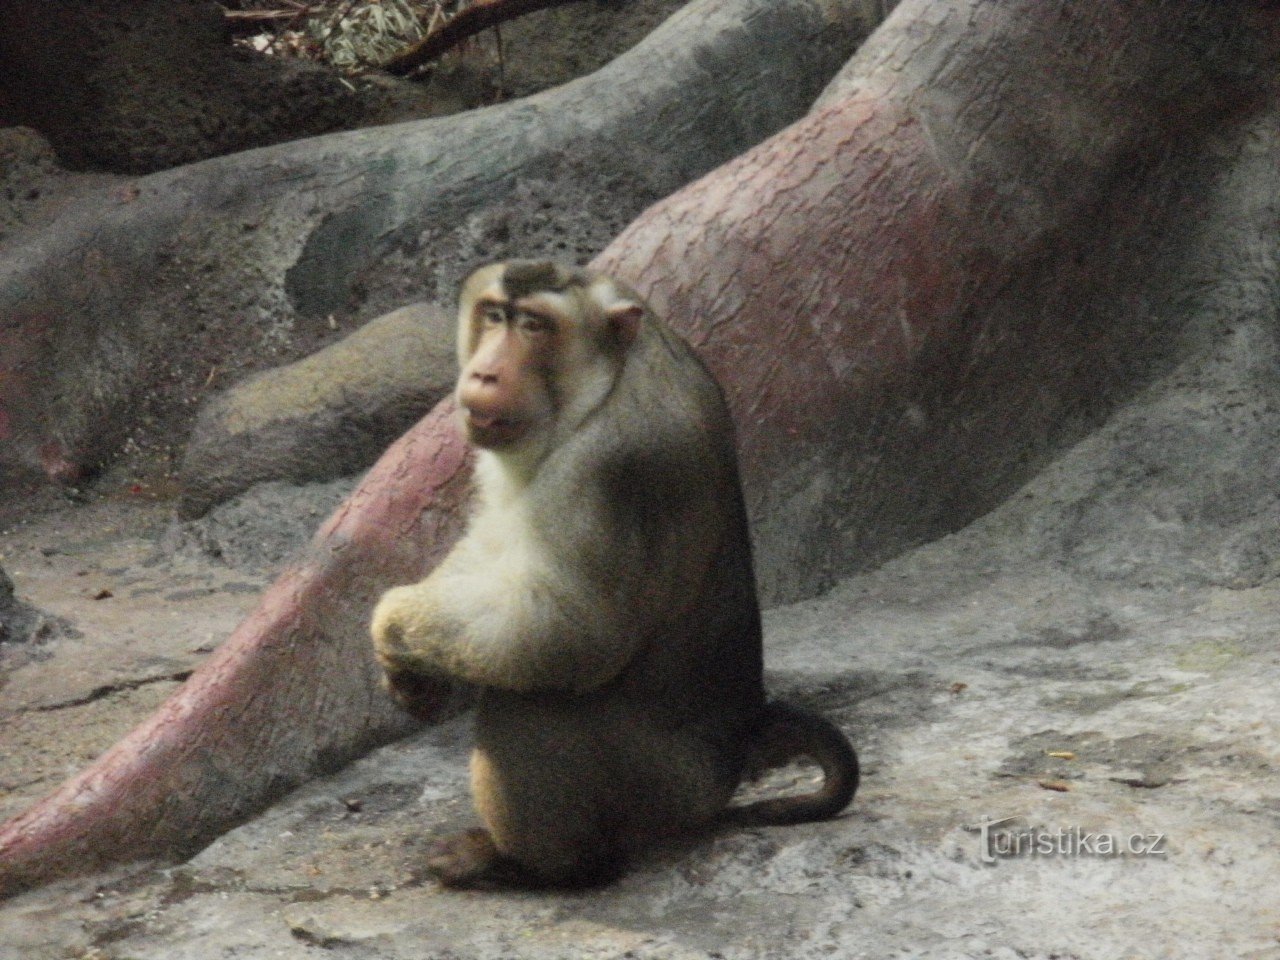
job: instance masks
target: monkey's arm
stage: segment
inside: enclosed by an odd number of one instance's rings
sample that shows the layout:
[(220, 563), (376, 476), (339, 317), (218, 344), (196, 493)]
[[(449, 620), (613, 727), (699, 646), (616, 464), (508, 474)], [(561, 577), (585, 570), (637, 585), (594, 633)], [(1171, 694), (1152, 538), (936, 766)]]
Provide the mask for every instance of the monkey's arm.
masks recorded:
[(407, 676), (447, 677), (474, 684), (513, 690), (583, 692), (607, 683), (627, 665), (645, 634), (644, 625), (628, 615), (622, 592), (614, 591), (611, 601), (592, 594), (590, 585), (567, 583), (539, 570), (517, 585), (495, 572), (442, 569), (419, 584), (389, 590), (376, 607), (372, 627), (375, 650), (392, 686)]
[(419, 584), (388, 590), (376, 608), (372, 625), (375, 649), (394, 689), (397, 677), (441, 676), (506, 690), (585, 692), (616, 678), (648, 639), (684, 619), (701, 592), (726, 523), (698, 473), (667, 476), (634, 458), (603, 474), (618, 477), (613, 483), (594, 483), (576, 476), (560, 477), (527, 514), (493, 507), (480, 510), (467, 535), (432, 574)]

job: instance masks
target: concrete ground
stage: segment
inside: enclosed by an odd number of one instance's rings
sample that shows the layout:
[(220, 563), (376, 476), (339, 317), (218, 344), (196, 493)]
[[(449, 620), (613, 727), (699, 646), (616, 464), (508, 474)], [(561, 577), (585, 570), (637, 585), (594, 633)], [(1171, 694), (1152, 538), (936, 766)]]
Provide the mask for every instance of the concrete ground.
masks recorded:
[[(440, 892), (422, 873), (423, 852), (433, 836), (468, 823), (466, 717), (389, 746), (295, 794), (176, 868), (139, 868), (38, 890), (0, 905), (0, 959), (164, 960), (574, 958), (1280, 958), (1280, 719), (1276, 692), (1280, 678), (1280, 381), (1271, 317), (1209, 322), (1188, 334), (1184, 361), (988, 517), (813, 600), (768, 612), (767, 660), (774, 691), (828, 712), (856, 742), (864, 762), (864, 786), (846, 816), (799, 827), (726, 831), (680, 849), (655, 852), (612, 887), (580, 894)], [(247, 526), (176, 532), (143, 507), (122, 513), (100, 504), (8, 532), (3, 561), (20, 592), (80, 630), (15, 657), (1, 695), (5, 808), (26, 802), (107, 742), (94, 724), (133, 722), (146, 706), (123, 701), (164, 691), (249, 604), (267, 558), (236, 554), (232, 540), (266, 541)], [(89, 535), (107, 516), (133, 518), (131, 531)], [(51, 569), (85, 588), (60, 599)], [(159, 620), (164, 609), (187, 625), (179, 631)], [(805, 769), (780, 776), (802, 786)], [(206, 549), (221, 536), (221, 561)]]

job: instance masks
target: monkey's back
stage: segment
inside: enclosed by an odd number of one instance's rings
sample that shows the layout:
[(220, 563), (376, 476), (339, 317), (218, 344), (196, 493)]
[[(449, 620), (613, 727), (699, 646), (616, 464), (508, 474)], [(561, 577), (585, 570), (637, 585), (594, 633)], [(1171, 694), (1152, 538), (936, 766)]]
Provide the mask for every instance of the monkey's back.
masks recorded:
[[(685, 343), (652, 316), (646, 322), (602, 415), (587, 423), (574, 440), (590, 453), (570, 449), (544, 468), (555, 489), (573, 489), (578, 503), (554, 505), (561, 519), (548, 525), (549, 534), (575, 543), (580, 536), (610, 539), (610, 562), (641, 571), (653, 590), (637, 602), (633, 629), (641, 633), (636, 654), (616, 679), (567, 707), (558, 695), (543, 701), (543, 720), (557, 726), (594, 727), (596, 762), (635, 767), (646, 736), (711, 771), (718, 790), (732, 790), (740, 778), (746, 748), (764, 710), (761, 631), (747, 519), (737, 469), (732, 423), (718, 384)], [(509, 706), (498, 696), (481, 726), (501, 724)], [(596, 562), (593, 549), (585, 545), (570, 555), (583, 565)], [(586, 462), (591, 472), (570, 477), (553, 475), (557, 469), (573, 470)], [(583, 531), (578, 525), (603, 519), (604, 531)], [(617, 735), (620, 728), (645, 732), (638, 740)], [(526, 749), (538, 749), (538, 742), (525, 742)]]

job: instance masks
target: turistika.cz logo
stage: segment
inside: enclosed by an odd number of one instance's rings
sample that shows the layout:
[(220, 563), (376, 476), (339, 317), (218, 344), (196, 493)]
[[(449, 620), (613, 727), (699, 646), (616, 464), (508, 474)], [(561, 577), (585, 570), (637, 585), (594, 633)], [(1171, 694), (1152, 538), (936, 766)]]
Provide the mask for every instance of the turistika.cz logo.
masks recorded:
[(1167, 855), (1166, 836), (1160, 833), (1135, 833), (1125, 834), (1083, 830), (1078, 827), (1067, 827), (1054, 830), (1039, 826), (1028, 826), (1021, 817), (1008, 817), (975, 824), (967, 829), (978, 834), (980, 860), (986, 864), (1019, 858), (1083, 858), (1087, 857), (1116, 858), (1163, 857)]

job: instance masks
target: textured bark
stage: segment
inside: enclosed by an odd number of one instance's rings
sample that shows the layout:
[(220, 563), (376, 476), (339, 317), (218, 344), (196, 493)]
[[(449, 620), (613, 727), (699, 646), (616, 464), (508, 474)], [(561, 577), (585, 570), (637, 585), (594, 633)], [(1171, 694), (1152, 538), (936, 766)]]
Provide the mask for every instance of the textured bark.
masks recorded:
[[(644, 214), (596, 263), (634, 282), (687, 334), (725, 381), (736, 415), (766, 588), (774, 597), (810, 594), (831, 576), (957, 525), (995, 502), (1119, 396), (1121, 367), (1154, 360), (1171, 334), (1188, 252), (1245, 117), (1274, 105), (1277, 20), (1247, 4), (1111, 0), (1087, 5), (1039, 0), (910, 0), (886, 23), (810, 117)], [(292, 575), (273, 588), (260, 612), (160, 715), (56, 796), (0, 833), (0, 889), (101, 859), (187, 849), (229, 820), (207, 812), (232, 801), (245, 813), (304, 770), (317, 743), (336, 758), (388, 730), (362, 645), (362, 613), (378, 589), (425, 569), (444, 546), (413, 519), (425, 507), (432, 525), (456, 508), (459, 458), (446, 441), (448, 411), (438, 409), (394, 447), (319, 542), (313, 579)]]

